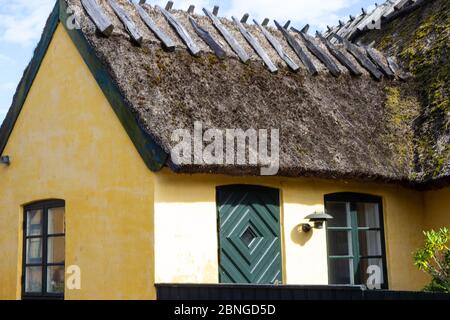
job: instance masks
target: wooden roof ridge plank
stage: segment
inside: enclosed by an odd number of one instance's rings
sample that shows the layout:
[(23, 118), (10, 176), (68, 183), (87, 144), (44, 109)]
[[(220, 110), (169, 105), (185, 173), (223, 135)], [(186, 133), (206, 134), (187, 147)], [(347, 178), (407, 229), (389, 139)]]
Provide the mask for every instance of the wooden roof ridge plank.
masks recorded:
[(240, 20), (233, 16), (232, 18), (235, 23), (238, 27), (241, 33), (250, 45), (260, 57), (264, 62), (270, 71), (270, 72), (274, 73), (278, 71), (278, 69), (272, 61), (269, 56), (265, 51), (263, 47), (259, 44), (258, 40), (248, 31), (240, 21)]
[(361, 31), (365, 30), (365, 29), (370, 22), (371, 24), (371, 22), (376, 14), (381, 10), (382, 6), (378, 6), (370, 13), (356, 26), (355, 31)]
[(327, 31), (326, 29), (323, 34), (324, 37), (328, 37), (331, 31), (332, 31), (332, 26), (331, 28), (328, 24), (326, 27), (327, 27)]
[(260, 28), (261, 31), (272, 46), (278, 54), (289, 67), (295, 72), (299, 70), (300, 68), (288, 55), (284, 50), (281, 44), (264, 26), (259, 24), (256, 20), (253, 20), (256, 26)]
[(226, 53), (224, 49), (222, 47), (213, 37), (210, 33), (199, 25), (191, 15), (189, 19), (195, 31), (198, 35), (214, 52), (216, 56), (220, 59), (225, 59), (226, 57)]
[(174, 41), (165, 33), (159, 28), (150, 16), (141, 5), (142, 4), (134, 3), (134, 5), (139, 15), (145, 24), (155, 35), (162, 43), (167, 50), (174, 51), (176, 46)]
[(384, 63), (380, 58), (379, 54), (382, 54), (378, 52), (373, 48), (369, 46), (370, 47), (365, 48), (369, 57), (379, 68), (384, 74), (386, 76), (391, 79), (395, 78), (395, 75), (389, 67), (389, 66)]
[(356, 18), (342, 35), (342, 37), (348, 38), (357, 30), (356, 28), (367, 16), (368, 15), (366, 11), (365, 11), (363, 7), (361, 10), (362, 11), (361, 15)]
[(409, 13), (418, 8), (428, 1), (430, 0), (410, 0), (410, 2), (406, 2), (400, 9), (400, 4), (398, 4), (399, 8), (390, 13), (385, 19), (388, 23), (389, 22), (402, 16)]
[(203, 8), (204, 13), (211, 19), (213, 24), (215, 27), (224, 38), (228, 44), (229, 44), (232, 49), (239, 57), (243, 63), (247, 63), (250, 58), (250, 57), (239, 43), (223, 25), (220, 21), (215, 15), (205, 8)]
[(371, 15), (366, 24), (363, 28), (366, 29), (372, 29), (378, 26), (376, 25), (380, 22), (386, 6), (384, 4), (379, 6), (378, 6), (376, 11)]
[(332, 31), (330, 31), (329, 36), (331, 36), (333, 34), (337, 34), (341, 32), (342, 32), (343, 29), (345, 29), (345, 25), (341, 23), (341, 20), (339, 20), (339, 22), (337, 26), (336, 25)]
[(107, 15), (103, 12), (101, 7), (98, 4), (96, 0), (81, 0), (82, 5), (100, 33), (107, 37), (111, 35), (114, 29), (114, 26)]
[(333, 43), (337, 42), (336, 38), (333, 38), (333, 34), (336, 34), (342, 37), (349, 39), (356, 33), (366, 30), (369, 24), (370, 23), (375, 24), (378, 20), (385, 19), (396, 10), (398, 10), (394, 8), (403, 1), (406, 3), (413, 1), (413, 0), (387, 0), (382, 4), (377, 6), (369, 13), (362, 7), (362, 13), (359, 17), (355, 18), (350, 17), (350, 20), (345, 24), (340, 23), (336, 26), (327, 31), (323, 36), (329, 39)]
[(382, 18), (384, 19), (388, 17), (391, 13), (395, 11), (395, 7), (401, 0), (392, 0), (391, 2), (390, 0), (390, 5), (388, 9), (383, 13)]
[(189, 14), (193, 14), (195, 10), (195, 5), (190, 5), (188, 8), (187, 13)]
[(368, 21), (368, 24), (376, 25), (377, 22), (381, 22), (386, 12), (387, 12), (392, 8), (393, 4), (391, 1), (392, 0), (387, 0), (384, 4), (379, 6), (379, 10), (375, 13), (372, 16), (370, 21)]
[(213, 9), (212, 14), (215, 16), (217, 16), (219, 12), (220, 7), (216, 5), (216, 6), (213, 7)]
[(310, 28), (310, 25), (308, 24), (306, 24), (300, 31), (305, 34), (307, 34)]
[(185, 44), (192, 55), (197, 56), (199, 55), (201, 50), (200, 49), (192, 38), (189, 34), (185, 27), (169, 12), (160, 6), (156, 4), (155, 8), (160, 11), (168, 22), (174, 29)]
[(142, 44), (143, 38), (142, 34), (141, 33), (134, 22), (128, 14), (125, 9), (120, 6), (116, 1), (117, 0), (108, 0), (108, 2), (110, 6), (121, 21), (125, 27), (125, 28), (130, 35), (133, 41), (140, 45)]
[(250, 15), (247, 13), (245, 13), (241, 19), (240, 22), (243, 23), (247, 23), (248, 19)]
[(305, 45), (312, 54), (323, 63), (334, 77), (339, 77), (341, 73), (339, 68), (331, 58), (328, 53), (315, 43), (314, 40), (310, 39), (309, 36), (300, 31), (293, 27), (292, 26), (291, 30), (299, 34), (303, 41)]
[(338, 30), (337, 34), (338, 34), (342, 36), (346, 32), (353, 22), (355, 20), (349, 19), (340, 30)]
[(317, 31), (317, 34), (318, 38), (322, 41), (333, 56), (343, 65), (349, 70), (352, 75), (357, 76), (361, 76), (362, 74), (357, 65), (356, 65), (349, 59), (333, 44), (327, 39), (319, 33)]
[(349, 53), (351, 53), (360, 64), (363, 67), (377, 80), (380, 81), (382, 78), (383, 74), (379, 71), (377, 66), (365, 55), (361, 52), (359, 51), (359, 47), (347, 40), (347, 39), (334, 35), (338, 40), (339, 41), (344, 44), (344, 46)]
[(347, 38), (349, 34), (351, 34), (358, 23), (359, 24), (365, 16), (366, 15), (362, 14), (361, 15), (355, 18), (347, 29), (340, 35), (343, 37)]
[(172, 10), (173, 8), (174, 2), (172, 1), (168, 1), (165, 7), (165, 10), (168, 11)]
[(410, 0), (401, 0), (400, 2), (395, 5), (394, 9), (396, 10), (394, 11), (398, 11), (402, 9), (408, 4), (410, 3)]
[(281, 32), (289, 44), (298, 56), (307, 69), (309, 73), (313, 75), (317, 75), (318, 71), (311, 60), (306, 54), (299, 44), (291, 34), (282, 26), (275, 20), (274, 22), (276, 26)]
[(331, 36), (335, 33), (340, 29), (340, 26), (338, 25), (336, 26), (330, 27), (327, 32), (325, 36), (331, 41), (332, 41), (335, 39)]

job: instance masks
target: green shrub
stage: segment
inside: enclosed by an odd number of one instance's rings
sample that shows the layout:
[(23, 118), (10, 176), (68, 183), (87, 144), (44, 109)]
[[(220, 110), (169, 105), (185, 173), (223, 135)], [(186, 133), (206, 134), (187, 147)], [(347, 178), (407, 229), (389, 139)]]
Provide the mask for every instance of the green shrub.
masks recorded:
[(423, 271), (430, 275), (432, 279), (431, 283), (424, 288), (425, 291), (450, 293), (450, 251), (449, 247), (450, 241), (450, 230), (444, 227), (437, 232), (433, 230), (424, 232), (425, 238), (425, 242), (424, 247), (418, 250), (414, 255), (415, 264), (419, 270)]

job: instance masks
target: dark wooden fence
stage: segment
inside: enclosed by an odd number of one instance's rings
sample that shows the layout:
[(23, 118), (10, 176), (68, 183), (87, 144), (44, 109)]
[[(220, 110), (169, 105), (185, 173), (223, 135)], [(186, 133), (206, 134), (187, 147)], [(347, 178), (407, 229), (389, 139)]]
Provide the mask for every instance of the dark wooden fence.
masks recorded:
[(278, 286), (272, 285), (207, 285), (185, 284), (157, 284), (157, 296), (158, 300), (264, 300), (450, 300), (450, 294), (380, 290), (368, 290), (360, 286), (292, 286), (282, 285)]

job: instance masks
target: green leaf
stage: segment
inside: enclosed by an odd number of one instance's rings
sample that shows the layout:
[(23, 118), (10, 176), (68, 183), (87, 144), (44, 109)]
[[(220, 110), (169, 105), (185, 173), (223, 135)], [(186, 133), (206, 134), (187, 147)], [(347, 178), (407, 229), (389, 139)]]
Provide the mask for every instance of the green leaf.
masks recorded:
[(423, 232), (425, 238), (425, 242), (423, 248), (419, 248), (414, 254), (414, 264), (418, 269), (427, 273), (432, 277), (431, 283), (424, 288), (425, 291), (442, 292), (450, 293), (450, 252), (449, 248), (450, 236), (450, 230), (445, 227), (438, 231), (432, 230)]

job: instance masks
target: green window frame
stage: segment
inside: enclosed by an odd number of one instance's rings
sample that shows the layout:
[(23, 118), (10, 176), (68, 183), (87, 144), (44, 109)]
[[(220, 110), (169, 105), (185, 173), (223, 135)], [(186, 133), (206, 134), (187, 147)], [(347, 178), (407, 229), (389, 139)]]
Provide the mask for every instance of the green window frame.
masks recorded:
[(326, 224), (327, 238), (328, 268), (329, 283), (337, 285), (366, 285), (371, 288), (388, 289), (383, 211), (381, 197), (356, 193), (338, 193), (325, 196), (325, 212), (335, 217)]

